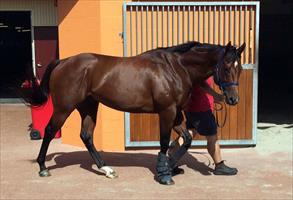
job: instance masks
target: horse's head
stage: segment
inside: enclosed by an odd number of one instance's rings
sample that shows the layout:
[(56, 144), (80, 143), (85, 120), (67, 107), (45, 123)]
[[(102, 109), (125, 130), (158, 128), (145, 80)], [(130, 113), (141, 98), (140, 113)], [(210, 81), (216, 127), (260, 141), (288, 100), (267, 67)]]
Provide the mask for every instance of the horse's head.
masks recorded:
[(231, 42), (230, 42), (226, 45), (225, 50), (225, 52), (223, 56), (221, 56), (220, 60), (217, 65), (214, 72), (214, 79), (215, 83), (219, 86), (225, 96), (225, 100), (227, 104), (231, 105), (235, 105), (238, 103), (239, 99), (238, 90), (239, 78), (242, 70), (241, 59), (241, 54), (245, 48), (246, 44), (244, 42), (237, 50), (235, 47), (231, 46)]

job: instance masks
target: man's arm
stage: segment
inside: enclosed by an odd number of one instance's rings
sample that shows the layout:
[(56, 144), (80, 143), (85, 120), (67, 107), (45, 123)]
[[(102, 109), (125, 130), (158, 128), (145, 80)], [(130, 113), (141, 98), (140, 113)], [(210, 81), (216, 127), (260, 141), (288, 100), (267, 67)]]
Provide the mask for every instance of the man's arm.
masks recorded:
[(200, 88), (202, 88), (204, 91), (212, 96), (213, 96), (215, 102), (220, 102), (224, 101), (225, 97), (224, 95), (218, 93), (208, 85), (209, 84), (205, 82), (207, 81), (204, 81), (199, 84)]

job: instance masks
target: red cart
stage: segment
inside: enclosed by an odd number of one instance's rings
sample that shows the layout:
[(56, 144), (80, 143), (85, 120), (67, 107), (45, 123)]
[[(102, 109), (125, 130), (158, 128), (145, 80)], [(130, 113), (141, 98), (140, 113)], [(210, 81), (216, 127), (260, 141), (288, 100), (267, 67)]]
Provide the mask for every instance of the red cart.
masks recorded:
[[(32, 123), (30, 126), (31, 130), (30, 135), (31, 139), (34, 140), (40, 139), (44, 137), (44, 131), (53, 113), (53, 106), (51, 96), (49, 96), (48, 101), (43, 104), (42, 106), (38, 107), (31, 107)], [(31, 82), (32, 81), (26, 80), (22, 83), (22, 88), (30, 88), (32, 87)], [(55, 136), (55, 138), (60, 138), (61, 136), (61, 130), (58, 130)], [(40, 84), (39, 80), (38, 83)]]
[[(40, 139), (44, 137), (44, 135), (45, 129), (53, 113), (53, 108), (51, 96), (49, 96), (48, 101), (41, 106), (39, 107), (31, 107), (32, 123), (32, 127), (30, 135), (32, 140)], [(55, 136), (55, 138), (60, 138), (61, 136), (61, 130), (58, 130), (58, 131)]]

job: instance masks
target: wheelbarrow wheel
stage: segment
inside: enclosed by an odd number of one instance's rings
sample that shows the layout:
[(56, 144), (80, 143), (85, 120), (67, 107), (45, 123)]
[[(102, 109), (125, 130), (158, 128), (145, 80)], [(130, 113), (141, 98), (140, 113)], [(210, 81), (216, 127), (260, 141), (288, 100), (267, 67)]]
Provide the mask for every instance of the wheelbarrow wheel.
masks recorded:
[(34, 129), (32, 129), (30, 133), (31, 140), (37, 140), (41, 139), (41, 136), (39, 131)]

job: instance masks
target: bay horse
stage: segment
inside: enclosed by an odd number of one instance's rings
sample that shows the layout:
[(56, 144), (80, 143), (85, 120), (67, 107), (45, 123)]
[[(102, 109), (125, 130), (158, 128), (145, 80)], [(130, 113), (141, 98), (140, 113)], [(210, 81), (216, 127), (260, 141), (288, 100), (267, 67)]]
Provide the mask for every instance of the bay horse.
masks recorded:
[[(208, 44), (196, 42), (190, 42), (172, 47), (154, 49), (133, 57), (116, 57), (91, 53), (84, 53), (63, 59), (54, 61), (48, 65), (40, 85), (36, 85), (36, 78), (32, 80), (33, 84), (31, 97), (25, 99), (30, 106), (39, 106), (48, 100), (49, 92), (51, 96), (54, 109), (53, 115), (45, 129), (45, 134), (37, 160), (40, 168), (39, 176), (44, 177), (51, 175), (45, 165), (45, 159), (49, 144), (54, 137), (57, 130), (61, 128), (67, 118), (74, 109), (78, 110), (82, 120), (80, 136), (98, 168), (105, 172), (106, 176), (112, 178), (116, 176), (115, 170), (106, 165), (93, 144), (93, 132), (95, 127), (99, 102), (117, 110), (134, 113), (158, 113), (160, 130), (160, 151), (158, 155), (156, 170), (159, 183), (167, 185), (175, 184), (172, 178), (172, 167), (166, 153), (169, 147), (170, 137), (172, 127), (179, 135), (189, 135), (186, 129), (175, 128), (181, 125), (183, 117), (181, 112), (190, 97), (193, 85), (198, 84), (202, 85), (208, 77), (213, 75), (215, 82), (222, 90), (227, 104), (233, 105), (237, 104), (239, 99), (237, 86), (242, 68), (240, 56), (245, 47), (245, 43), (237, 49), (229, 42), (226, 46)], [(191, 143), (191, 138), (186, 137), (185, 143), (188, 148)]]

